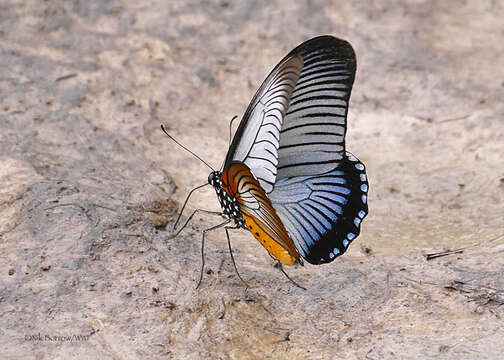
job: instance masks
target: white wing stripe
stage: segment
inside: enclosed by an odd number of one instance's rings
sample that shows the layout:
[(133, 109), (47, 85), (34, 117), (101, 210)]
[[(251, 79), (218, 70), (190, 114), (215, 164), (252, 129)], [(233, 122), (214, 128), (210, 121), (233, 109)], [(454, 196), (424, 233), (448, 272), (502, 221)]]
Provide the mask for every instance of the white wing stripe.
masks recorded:
[(291, 94), (297, 81), (302, 65), (302, 60), (298, 57), (292, 57), (284, 62), (274, 74), (267, 79), (250, 105), (235, 136), (240, 134), (241, 138), (233, 141), (232, 147), (237, 142), (231, 160), (240, 161), (246, 164), (262, 186), (266, 193), (271, 192), (277, 175), (278, 155), (278, 150), (283, 119), (289, 103)]

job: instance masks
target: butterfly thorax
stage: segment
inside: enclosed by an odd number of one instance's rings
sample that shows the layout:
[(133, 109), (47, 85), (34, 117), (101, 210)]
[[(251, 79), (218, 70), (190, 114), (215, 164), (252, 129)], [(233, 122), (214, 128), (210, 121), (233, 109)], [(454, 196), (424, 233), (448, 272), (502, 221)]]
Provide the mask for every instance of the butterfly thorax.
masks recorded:
[(210, 173), (208, 179), (209, 184), (213, 186), (215, 190), (222, 209), (224, 215), (225, 215), (235, 223), (237, 227), (243, 228), (247, 228), (241, 212), (236, 196), (231, 196), (225, 191), (223, 187), (223, 183), (221, 179), (222, 173), (218, 171), (213, 171), (215, 172)]

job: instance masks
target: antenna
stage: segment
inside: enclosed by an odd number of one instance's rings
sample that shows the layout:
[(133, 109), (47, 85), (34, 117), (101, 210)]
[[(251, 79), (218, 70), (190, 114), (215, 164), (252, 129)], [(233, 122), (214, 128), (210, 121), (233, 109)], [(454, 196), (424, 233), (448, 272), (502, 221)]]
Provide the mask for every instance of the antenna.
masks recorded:
[(232, 125), (235, 119), (237, 119), (238, 116), (236, 114), (231, 120), (229, 126), (229, 146), (231, 145), (232, 137)]
[(198, 159), (213, 171), (215, 171), (209, 164), (196, 154), (180, 143), (171, 136), (165, 129), (163, 124), (161, 124), (161, 128), (166, 135), (177, 144), (188, 152), (194, 156)]

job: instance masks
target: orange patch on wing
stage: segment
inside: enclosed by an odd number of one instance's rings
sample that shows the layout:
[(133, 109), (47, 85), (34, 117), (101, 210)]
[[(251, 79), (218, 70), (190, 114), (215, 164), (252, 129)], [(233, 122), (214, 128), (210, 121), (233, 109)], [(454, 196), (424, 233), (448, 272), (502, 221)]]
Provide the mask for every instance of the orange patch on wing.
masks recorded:
[(231, 196), (236, 196), (239, 206), (248, 229), (253, 235), (269, 253), (272, 256), (285, 265), (293, 265), (300, 256), (293, 242), (275, 211), (269, 199), (260, 185), (250, 171), (247, 165), (238, 162), (230, 164), (232, 165), (222, 173), (223, 189)]
[(273, 257), (277, 259), (282, 263), (286, 265), (294, 265), (296, 258), (293, 256), (283, 247), (264, 231), (263, 231), (261, 227), (252, 216), (249, 216), (243, 213), (243, 217), (249, 230), (253, 235), (261, 244)]

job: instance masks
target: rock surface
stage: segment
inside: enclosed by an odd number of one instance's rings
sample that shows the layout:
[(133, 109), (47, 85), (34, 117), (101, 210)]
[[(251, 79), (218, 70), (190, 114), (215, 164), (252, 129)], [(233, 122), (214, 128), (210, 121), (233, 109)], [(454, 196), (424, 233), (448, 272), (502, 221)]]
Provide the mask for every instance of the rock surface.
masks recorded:
[[(504, 299), (503, 259), (504, 245), (504, 44), (504, 5), (497, 1), (373, 1), (160, 1), (5, 0), (0, 5), (0, 348), (1, 359), (154, 359), (158, 358), (385, 359), (500, 359), (504, 350), (502, 319)], [(357, 52), (358, 70), (350, 107), (347, 147), (366, 164), (370, 181), (369, 212), (360, 235), (346, 255), (329, 265), (288, 268), (289, 274), (309, 290), (297, 289), (275, 267), (263, 248), (245, 231), (231, 234), (237, 264), (250, 289), (244, 290), (231, 265), (224, 232), (216, 231), (207, 237), (205, 277), (199, 290), (194, 288), (199, 275), (201, 231), (220, 220), (206, 216), (197, 217), (179, 237), (172, 237), (174, 215), (190, 189), (207, 181), (208, 169), (164, 136), (158, 126), (162, 122), (176, 138), (218, 168), (228, 147), (228, 122), (236, 114), (242, 114), (257, 87), (277, 61), (302, 40), (325, 33), (349, 40)], [(196, 192), (183, 219), (196, 207), (219, 210), (212, 188)], [(424, 254), (462, 248), (462, 252), (427, 260)]]

